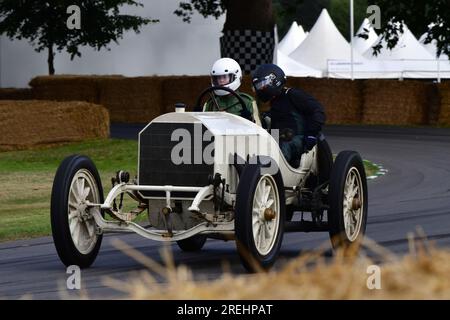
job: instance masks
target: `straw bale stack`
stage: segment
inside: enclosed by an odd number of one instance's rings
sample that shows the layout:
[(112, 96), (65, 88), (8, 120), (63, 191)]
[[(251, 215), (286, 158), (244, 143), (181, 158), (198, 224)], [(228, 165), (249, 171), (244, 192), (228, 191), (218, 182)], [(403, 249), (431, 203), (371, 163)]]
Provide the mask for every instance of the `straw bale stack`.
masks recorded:
[[(211, 81), (209, 76), (178, 76), (174, 77), (166, 77), (163, 82), (162, 89), (163, 104), (162, 113), (173, 112), (175, 103), (185, 103), (187, 106), (187, 111), (193, 111), (196, 102), (202, 91), (211, 86)], [(203, 100), (204, 103), (208, 98), (207, 94)]]
[(287, 84), (290, 87), (299, 88), (316, 98), (324, 107), (327, 118), (327, 124), (357, 124), (361, 122), (361, 112), (363, 100), (361, 93), (362, 81), (356, 81), (337, 79), (298, 78), (293, 77), (289, 77)]
[(3, 100), (0, 105), (0, 151), (26, 149), (43, 145), (51, 145), (69, 142), (80, 141), (88, 139), (103, 138), (109, 137), (109, 116), (107, 110), (99, 105), (76, 101), (70, 102), (41, 101), (35, 100), (21, 101)]
[(428, 103), (427, 94), (427, 84), (419, 81), (376, 80), (365, 81), (364, 91), (363, 123), (368, 124), (397, 125), (416, 125), (425, 124), (427, 120), (427, 107)]
[(33, 99), (33, 90), (29, 88), (0, 88), (0, 100), (29, 100)]
[(108, 79), (119, 79), (124, 77), (120, 75), (104, 75), (100, 76), (96, 75), (55, 75), (51, 76), (39, 76), (32, 79), (29, 84), (34, 90), (34, 98), (38, 100), (71, 101), (84, 101), (94, 103), (99, 103), (100, 99), (100, 83)]
[(103, 79), (100, 83), (100, 104), (106, 107), (109, 111), (112, 122), (141, 123), (146, 123), (150, 121), (161, 114), (162, 98), (161, 94), (162, 90), (162, 82), (164, 78), (160, 77), (138, 77), (134, 78), (129, 78)]
[(439, 114), (438, 123), (440, 125), (450, 125), (450, 82), (447, 81), (438, 85), (438, 88), (440, 100), (440, 110)]

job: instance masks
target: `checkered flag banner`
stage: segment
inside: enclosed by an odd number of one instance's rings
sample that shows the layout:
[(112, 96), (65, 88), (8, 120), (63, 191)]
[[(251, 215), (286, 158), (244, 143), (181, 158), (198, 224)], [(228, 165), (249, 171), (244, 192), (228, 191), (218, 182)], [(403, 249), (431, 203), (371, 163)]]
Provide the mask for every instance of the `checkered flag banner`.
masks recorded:
[(274, 36), (273, 32), (266, 32), (250, 30), (226, 30), (220, 40), (221, 52), (221, 56), (232, 58), (238, 62), (242, 69), (243, 73), (249, 73), (255, 70), (260, 65), (266, 63), (272, 63), (274, 50)]

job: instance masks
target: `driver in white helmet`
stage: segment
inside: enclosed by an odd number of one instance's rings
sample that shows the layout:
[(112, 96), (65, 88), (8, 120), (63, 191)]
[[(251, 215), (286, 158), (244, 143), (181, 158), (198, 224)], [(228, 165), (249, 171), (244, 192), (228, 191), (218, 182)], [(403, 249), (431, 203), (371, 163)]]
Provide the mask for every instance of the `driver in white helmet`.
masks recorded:
[(234, 60), (230, 58), (221, 58), (214, 63), (211, 70), (211, 82), (212, 86), (217, 86), (226, 87), (236, 92), (241, 97), (245, 104), (245, 109), (234, 95), (224, 90), (215, 90), (212, 98), (206, 102), (203, 111), (225, 111), (237, 115), (239, 115), (251, 121), (254, 121), (253, 111), (257, 109), (255, 100), (249, 95), (238, 91), (242, 80), (242, 72), (238, 63)]

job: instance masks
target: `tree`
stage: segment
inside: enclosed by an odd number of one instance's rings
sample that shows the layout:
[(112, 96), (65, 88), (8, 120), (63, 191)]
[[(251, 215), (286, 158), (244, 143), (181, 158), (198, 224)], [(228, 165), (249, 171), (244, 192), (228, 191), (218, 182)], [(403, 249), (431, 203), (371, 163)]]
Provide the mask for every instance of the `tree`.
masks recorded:
[(191, 0), (188, 2), (180, 2), (179, 7), (174, 13), (183, 18), (184, 21), (189, 23), (195, 10), (204, 17), (212, 16), (216, 19), (225, 13), (226, 17), (223, 31), (230, 30), (249, 30), (272, 31), (274, 26), (274, 20), (271, 0), (223, 0), (219, 1), (213, 0)]
[[(233, 29), (251, 29), (256, 28), (254, 21), (255, 19), (259, 21), (257, 28), (265, 30), (271, 30), (275, 21), (276, 21), (280, 38), (285, 35), (294, 20), (300, 23), (306, 31), (312, 28), (320, 14), (323, 8), (327, 8), (341, 33), (347, 38), (349, 38), (349, 0), (275, 0), (271, 1), (274, 18), (266, 18), (272, 16), (268, 10), (267, 1), (232, 1), (194, 0), (189, 2), (180, 2), (179, 9), (174, 12), (185, 20), (184, 21), (189, 22), (194, 11), (198, 12), (205, 17), (210, 16), (217, 18), (226, 12), (227, 15), (224, 30)], [(355, 21), (362, 21), (365, 16), (367, 4), (367, 0), (357, 0), (355, 3)], [(232, 2), (238, 10), (232, 11)]]
[(278, 33), (282, 37), (278, 37), (281, 39), (288, 31), (293, 21), (299, 22), (304, 28), (303, 20), (300, 21), (298, 17), (299, 15), (299, 11), (303, 4), (305, 0), (273, 0), (274, 10)]
[(297, 21), (304, 27), (305, 31), (309, 30), (313, 27), (323, 8), (328, 8), (329, 4), (330, 4), (330, 0), (304, 0), (300, 7), (298, 7), (296, 13)]
[[(331, 0), (328, 9), (331, 17), (333, 21), (343, 36), (350, 42), (350, 0)], [(354, 3), (354, 21), (355, 33), (367, 15), (368, 0), (355, 0)]]
[(423, 33), (428, 32), (424, 43), (429, 43), (435, 40), (437, 45), (437, 56), (443, 53), (450, 56), (450, 0), (436, 0), (432, 1), (420, 0), (398, 0), (394, 1), (384, 0), (375, 0), (372, 4), (379, 5), (381, 12), (382, 26), (378, 33), (383, 37), (373, 48), (375, 55), (379, 53), (382, 48), (382, 44), (381, 40), (385, 39), (387, 48), (391, 49), (395, 47), (398, 41), (400, 35), (404, 32), (403, 27), (404, 22), (416, 37), (420, 37)]
[[(403, 30), (402, 26), (399, 22), (405, 22), (411, 31), (418, 37), (427, 32), (426, 44), (435, 40), (437, 44), (437, 54), (450, 55), (450, 0), (436, 0), (432, 1), (422, 0), (398, 0), (394, 1), (388, 0), (355, 0), (355, 27), (357, 28), (362, 20), (362, 8), (368, 5), (377, 4), (381, 9), (381, 17), (384, 23), (378, 32), (386, 42), (388, 48), (392, 49), (396, 45)], [(348, 12), (349, 0), (273, 0), (273, 9), (276, 17), (279, 21), (281, 34), (286, 32), (293, 20), (298, 20), (307, 31), (313, 26), (322, 8), (328, 8), (332, 17), (342, 34), (348, 38)], [(180, 7), (175, 13), (182, 17), (187, 22), (196, 10), (205, 17), (211, 15), (217, 18), (226, 12), (226, 21), (235, 21), (232, 25), (251, 26), (250, 20), (259, 20), (259, 25), (265, 25), (264, 21), (268, 16), (268, 11), (264, 14), (259, 14), (261, 8), (269, 9), (269, 0), (258, 1), (252, 0), (248, 1), (226, 0), (192, 0), (180, 3)], [(246, 10), (236, 12), (228, 11), (230, 3), (242, 2), (247, 5)], [(381, 41), (373, 47), (375, 54), (380, 52), (382, 46)], [(273, 23), (271, 18), (266, 21), (266, 29)], [(366, 38), (367, 34), (363, 34), (359, 37)], [(228, 24), (223, 29), (227, 30)]]
[[(108, 45), (111, 41), (118, 42), (123, 36), (124, 31), (133, 30), (138, 33), (141, 26), (159, 21), (131, 15), (120, 14), (119, 9), (122, 5), (143, 6), (142, 4), (133, 0), (49, 0), (45, 1), (39, 0), (0, 0), (0, 34), (5, 34), (11, 39), (26, 39), (35, 47), (35, 51), (40, 52), (48, 49), (48, 66), (50, 76), (55, 73), (54, 63), (55, 49), (59, 52), (65, 49), (70, 55), (71, 61), (76, 56), (81, 57), (79, 46), (90, 46), (98, 50), (105, 48), (109, 50)], [(69, 29), (67, 23), (70, 16), (67, 10), (69, 6), (76, 4), (79, 8), (81, 21), (80, 28)]]
[(273, 34), (274, 26), (274, 17), (272, 4), (272, 0), (223, 0), (219, 1), (215, 0), (191, 0), (188, 2), (181, 2), (178, 9), (174, 13), (184, 19), (182, 20), (189, 23), (195, 10), (205, 17), (210, 16), (217, 18), (225, 13), (226, 17), (225, 23), (223, 29), (223, 35), (220, 40), (221, 54), (224, 57), (230, 57), (236, 60), (241, 66), (244, 73), (252, 72), (259, 64), (272, 62), (275, 43)]

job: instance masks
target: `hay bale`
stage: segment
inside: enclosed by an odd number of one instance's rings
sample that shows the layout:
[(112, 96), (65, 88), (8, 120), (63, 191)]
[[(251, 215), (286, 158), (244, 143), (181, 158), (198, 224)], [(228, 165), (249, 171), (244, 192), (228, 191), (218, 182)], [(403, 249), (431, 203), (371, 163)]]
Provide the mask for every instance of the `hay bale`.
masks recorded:
[(440, 108), (438, 120), (438, 124), (441, 125), (450, 125), (450, 83), (449, 81), (441, 83), (436, 87), (438, 87), (440, 102)]
[(438, 86), (437, 84), (430, 82), (426, 82), (426, 95), (425, 118), (425, 123), (429, 125), (437, 125), (439, 120), (440, 107), (441, 103)]
[(65, 82), (69, 83), (69, 82), (76, 85), (81, 84), (88, 82), (92, 83), (95, 82), (99, 82), (106, 79), (117, 79), (126, 78), (122, 75), (67, 75), (64, 75), (38, 76), (30, 80), (29, 85), (32, 87), (36, 87), (48, 85), (56, 85), (61, 84)]
[(109, 110), (110, 116), (112, 122), (141, 123), (146, 123), (150, 121), (161, 114), (162, 100), (161, 94), (162, 90), (162, 82), (165, 77), (138, 77), (134, 78), (129, 78), (103, 79), (100, 83), (100, 104), (104, 106)]
[(114, 75), (109, 76), (83, 75), (55, 75), (51, 76), (39, 76), (32, 79), (29, 84), (34, 90), (34, 98), (40, 100), (67, 101), (84, 101), (94, 103), (99, 103), (100, 101), (99, 83), (107, 79), (112, 79), (123, 78), (122, 76)]
[(42, 145), (50, 145), (69, 142), (80, 141), (88, 139), (103, 138), (109, 137), (109, 116), (107, 110), (99, 105), (76, 101), (70, 102), (39, 101), (35, 100), (22, 101), (5, 100), (0, 102), (0, 150), (20, 150)]
[(428, 88), (426, 83), (418, 81), (377, 80), (371, 80), (365, 82), (363, 91), (364, 97), (363, 118), (363, 122), (367, 124), (400, 125), (414, 125), (425, 124), (427, 121), (427, 92)]
[[(291, 87), (299, 87), (315, 97), (324, 105), (327, 116), (327, 123), (341, 124), (348, 123), (359, 123), (361, 119), (362, 98), (361, 91), (361, 82), (344, 80), (329, 79), (299, 78), (289, 77), (287, 85)], [(193, 77), (185, 76), (183, 77), (168, 77), (163, 82), (163, 108), (164, 112), (172, 112), (174, 109), (174, 104), (178, 102), (185, 102), (188, 106), (188, 110), (191, 110), (202, 90), (210, 86), (210, 76), (199, 76)], [(252, 87), (250, 75), (244, 75), (239, 90), (252, 96), (256, 97)], [(270, 107), (269, 103), (263, 103), (259, 102), (259, 108), (260, 112), (268, 111)]]
[[(196, 102), (202, 91), (211, 86), (211, 81), (209, 76), (175, 76), (173, 77), (166, 77), (162, 84), (162, 113), (173, 112), (175, 103), (185, 103), (187, 106), (187, 111), (192, 111)], [(207, 97), (206, 95), (204, 101), (206, 101)]]
[(100, 104), (107, 108), (110, 112), (111, 121), (119, 122), (138, 123), (146, 123), (161, 113), (161, 87), (160, 83), (163, 77), (145, 77), (129, 78), (118, 75), (104, 76), (91, 75), (87, 76), (63, 75), (56, 75), (54, 76), (40, 76), (35, 78), (30, 81), (30, 85), (34, 88), (35, 94), (35, 98), (41, 100), (66, 101), (83, 101)]
[[(174, 111), (174, 104), (180, 102), (184, 103), (188, 106), (187, 110), (192, 111), (195, 104), (202, 91), (211, 86), (211, 82), (209, 74), (204, 76), (193, 76), (171, 77), (167, 77), (163, 82), (163, 109), (164, 113), (170, 112)], [(254, 96), (254, 93), (251, 88), (251, 79), (249, 75), (244, 75), (239, 91)], [(207, 96), (205, 96), (204, 103), (207, 99)]]
[(242, 81), (241, 85), (239, 89), (239, 90), (256, 98), (256, 95), (253, 89), (252, 83), (252, 79), (250, 75), (244, 75)]
[(29, 100), (33, 99), (33, 89), (27, 88), (0, 88), (0, 100)]
[(322, 79), (314, 78), (292, 77), (288, 77), (287, 84), (288, 87), (299, 88), (316, 98), (324, 107), (327, 118), (326, 124), (356, 124), (361, 122), (362, 112), (361, 110), (363, 101), (361, 91), (362, 81), (355, 81), (339, 79)]
[[(350, 124), (359, 123), (361, 119), (362, 98), (361, 91), (361, 83), (357, 81), (342, 80), (336, 79), (323, 79), (299, 77), (287, 77), (287, 87), (298, 88), (303, 90), (314, 97), (324, 106), (327, 117), (327, 123), (332, 124)], [(250, 75), (244, 75), (240, 91), (247, 93), (256, 98), (256, 94), (254, 92)], [(270, 104), (259, 102), (259, 109), (261, 113), (270, 110)]]

